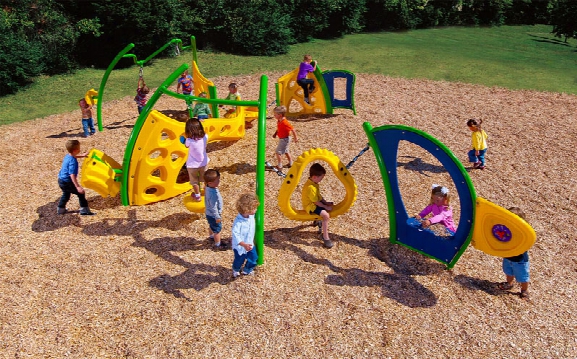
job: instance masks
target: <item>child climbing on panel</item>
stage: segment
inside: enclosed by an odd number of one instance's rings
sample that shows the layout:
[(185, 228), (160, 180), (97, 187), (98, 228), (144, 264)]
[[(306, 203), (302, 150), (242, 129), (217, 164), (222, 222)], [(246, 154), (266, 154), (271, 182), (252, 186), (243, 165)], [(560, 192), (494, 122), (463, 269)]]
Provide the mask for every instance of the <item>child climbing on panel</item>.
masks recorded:
[(488, 136), (486, 132), (481, 128), (482, 120), (475, 119), (471, 119), (466, 122), (468, 127), (472, 133), (471, 139), (472, 141), (472, 149), (468, 152), (469, 162), (473, 162), (473, 168), (484, 170), (486, 165), (485, 155), (487, 151), (487, 140)]
[[(240, 273), (244, 275), (253, 275), (258, 259), (258, 255), (254, 244), (255, 228), (255, 220), (254, 215), (259, 205), (259, 201), (254, 193), (245, 193), (237, 200), (236, 207), (238, 214), (234, 220), (232, 228), (232, 247), (234, 255), (234, 260), (232, 266), (232, 271), (233, 278), (239, 277)], [(241, 273), (241, 268), (244, 264), (244, 266)]]
[[(528, 299), (529, 295), (528, 290), (530, 277), (529, 272), (530, 267), (529, 264), (529, 258), (528, 251), (526, 251), (518, 256), (503, 258), (502, 267), (504, 273), (507, 281), (499, 284), (499, 289), (504, 290), (511, 290), (514, 286), (513, 282), (516, 280), (521, 286), (520, 296), (523, 299)], [(523, 219), (525, 219), (525, 214), (519, 207), (510, 207), (508, 210)]]
[[(450, 201), (450, 197), (448, 188), (435, 184), (432, 185), (430, 202), (419, 214), (415, 215), (416, 219), (421, 220), (421, 224), (423, 228), (427, 228), (434, 224), (440, 223), (446, 228), (446, 232), (451, 236), (455, 235), (457, 229), (454, 223), (453, 218), (452, 207), (449, 205)], [(426, 219), (428, 215), (432, 215)]]
[(301, 197), (303, 208), (307, 213), (319, 215), (322, 219), (322, 237), (325, 248), (332, 248), (335, 244), (330, 240), (328, 230), (328, 224), (330, 217), (329, 213), (333, 208), (333, 202), (328, 202), (324, 200), (320, 192), (319, 184), (324, 178), (326, 174), (325, 168), (320, 163), (315, 163), (310, 167), (309, 174), (309, 178), (304, 184)]
[(137, 104), (138, 111), (139, 115), (141, 113), (144, 106), (146, 106), (147, 101), (147, 97), (150, 91), (150, 89), (146, 85), (142, 76), (139, 76), (136, 93), (134, 100)]
[(204, 182), (204, 175), (206, 167), (209, 161), (206, 150), (206, 148), (208, 141), (208, 136), (205, 132), (202, 123), (196, 118), (191, 118), (186, 122), (185, 129), (185, 135), (184, 144), (189, 150), (186, 166), (189, 175), (189, 179), (193, 189), (192, 197), (194, 201), (198, 202), (201, 200), (200, 189), (200, 182)]
[(276, 152), (277, 162), (278, 164), (277, 169), (282, 172), (282, 155), (284, 154), (288, 161), (288, 167), (290, 168), (293, 162), (289, 151), (290, 137), (291, 133), (296, 143), (297, 141), (297, 136), (295, 131), (293, 127), (285, 117), (287, 111), (285, 106), (277, 106), (274, 110), (274, 116), (277, 121), (277, 129), (272, 137), (275, 138), (278, 136), (279, 142), (275, 152)]
[[(208, 104), (203, 102), (197, 101), (192, 111), (192, 117), (195, 117), (202, 121), (203, 120), (208, 119), (212, 114), (210, 107)], [(201, 92), (198, 97), (202, 98), (206, 98), (207, 96), (206, 92)]]
[(309, 96), (315, 90), (314, 81), (315, 80), (307, 78), (309, 73), (315, 72), (318, 62), (316, 61), (312, 65), (312, 56), (308, 54), (305, 54), (303, 60), (300, 64), (299, 69), (297, 77), (297, 82), (303, 89), (303, 94), (304, 100), (307, 104), (311, 103)]

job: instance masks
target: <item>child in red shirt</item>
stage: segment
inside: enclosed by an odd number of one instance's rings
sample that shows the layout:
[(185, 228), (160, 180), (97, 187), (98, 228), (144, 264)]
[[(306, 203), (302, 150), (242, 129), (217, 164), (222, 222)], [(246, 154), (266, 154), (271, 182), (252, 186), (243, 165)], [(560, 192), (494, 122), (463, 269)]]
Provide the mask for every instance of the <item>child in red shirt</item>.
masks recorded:
[(290, 155), (289, 150), (290, 136), (291, 132), (295, 143), (297, 142), (297, 137), (296, 133), (294, 129), (285, 116), (287, 110), (285, 106), (277, 106), (274, 110), (274, 116), (277, 120), (277, 131), (273, 134), (273, 138), (279, 137), (279, 143), (276, 149), (276, 155), (278, 164), (277, 169), (282, 171), (282, 154), (286, 155), (288, 162), (288, 167), (291, 167), (293, 162)]

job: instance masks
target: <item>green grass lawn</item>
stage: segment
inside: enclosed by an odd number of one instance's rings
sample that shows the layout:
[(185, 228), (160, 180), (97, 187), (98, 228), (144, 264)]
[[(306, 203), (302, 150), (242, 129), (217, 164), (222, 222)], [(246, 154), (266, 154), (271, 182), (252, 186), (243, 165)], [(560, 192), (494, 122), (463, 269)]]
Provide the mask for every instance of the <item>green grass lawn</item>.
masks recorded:
[[(550, 34), (551, 26), (539, 25), (535, 26), (508, 26), (487, 28), (471, 27), (455, 27), (396, 32), (356, 34), (333, 40), (318, 40), (308, 43), (291, 46), (288, 54), (272, 57), (235, 56), (222, 53), (198, 52), (200, 71), (208, 78), (223, 75), (234, 75), (260, 73), (267, 71), (288, 71), (294, 69), (302, 59), (303, 54), (310, 53), (322, 69), (343, 69), (358, 73), (381, 74), (394, 77), (417, 78), (463, 82), (516, 89), (526, 89), (577, 94), (577, 40), (571, 39), (567, 44)], [(18, 122), (76, 109), (78, 101), (90, 87), (98, 89), (104, 70), (84, 69), (74, 74), (40, 78), (27, 89), (15, 95), (0, 98), (0, 124)], [(105, 101), (115, 99), (134, 94), (139, 70), (134, 67), (112, 72), (105, 90)], [(189, 62), (192, 57), (189, 52), (178, 58), (152, 60), (145, 68), (145, 78), (150, 87), (156, 87), (175, 69), (184, 62)], [(278, 79), (269, 79), (270, 86)]]

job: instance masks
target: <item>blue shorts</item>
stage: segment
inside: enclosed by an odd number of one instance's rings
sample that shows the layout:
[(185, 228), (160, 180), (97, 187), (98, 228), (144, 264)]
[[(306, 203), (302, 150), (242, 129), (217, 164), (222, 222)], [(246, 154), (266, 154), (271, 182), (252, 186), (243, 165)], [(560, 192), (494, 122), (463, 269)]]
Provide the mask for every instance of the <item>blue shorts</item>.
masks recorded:
[(504, 258), (502, 266), (503, 268), (503, 272), (508, 276), (514, 276), (515, 280), (519, 283), (525, 283), (529, 282), (530, 278), (529, 273), (529, 262), (514, 262), (508, 259)]
[(200, 114), (202, 115), (197, 115), (197, 119), (202, 120), (207, 119), (209, 118), (207, 114)]
[(315, 210), (311, 211), (310, 214), (316, 214), (320, 216), (322, 211), (326, 209), (316, 206)]
[(222, 228), (222, 222), (217, 223), (216, 220), (218, 220), (214, 217), (208, 216), (206, 216), (207, 221), (212, 232), (217, 234), (221, 232)]

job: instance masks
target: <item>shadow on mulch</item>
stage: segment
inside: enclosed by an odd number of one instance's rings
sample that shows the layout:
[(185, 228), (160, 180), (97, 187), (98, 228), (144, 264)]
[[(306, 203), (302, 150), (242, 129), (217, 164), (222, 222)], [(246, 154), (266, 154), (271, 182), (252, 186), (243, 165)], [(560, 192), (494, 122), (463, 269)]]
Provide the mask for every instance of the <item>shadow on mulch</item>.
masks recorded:
[(221, 173), (226, 173), (238, 175), (242, 175), (250, 173), (255, 173), (256, 171), (256, 167), (254, 164), (244, 163), (235, 163), (235, 164), (228, 166), (213, 167)]
[[(193, 301), (181, 292), (180, 289), (194, 289), (199, 291), (207, 287), (213, 283), (218, 283), (222, 285), (228, 284), (232, 281), (230, 269), (220, 266), (214, 266), (203, 264), (189, 264), (188, 269), (184, 272), (176, 276), (172, 276), (165, 274), (155, 278), (149, 281), (149, 285), (175, 297), (184, 299), (188, 301)], [(216, 274), (208, 274), (205, 272), (213, 272)]]
[[(435, 165), (428, 163), (424, 162), (421, 158), (410, 156), (399, 156), (397, 160), (397, 167), (403, 167), (408, 170), (414, 171), (426, 176), (430, 175), (424, 172), (432, 173), (445, 173), (448, 171), (441, 165)], [(404, 162), (399, 161), (402, 158), (412, 159), (410, 161)]]
[(335, 114), (311, 114), (307, 115), (301, 115), (297, 118), (295, 117), (291, 117), (288, 119), (292, 122), (309, 122), (324, 119), (330, 119), (335, 117), (339, 117), (341, 115)]
[(493, 282), (463, 275), (457, 275), (454, 279), (455, 282), (461, 285), (466, 288), (473, 290), (480, 290), (490, 295), (496, 296), (507, 295), (516, 295), (513, 292), (500, 290), (498, 287), (498, 283)]
[(72, 129), (74, 130), (70, 130), (59, 133), (60, 134), (50, 135), (46, 136), (46, 138), (75, 138), (82, 137), (83, 133), (81, 129)]
[[(365, 241), (339, 236), (333, 234), (332, 238), (337, 245), (341, 242), (357, 246), (368, 250), (369, 254), (388, 264), (396, 273), (392, 274), (379, 272), (371, 272), (356, 268), (340, 268), (327, 259), (319, 258), (296, 245), (301, 244), (317, 247), (322, 247), (322, 242), (318, 233), (303, 230), (312, 226), (302, 225), (292, 228), (285, 228), (274, 230), (286, 233), (287, 240), (281, 239), (274, 239), (271, 231), (264, 233), (267, 238), (266, 245), (275, 249), (290, 250), (305, 262), (325, 266), (337, 274), (327, 276), (325, 283), (330, 285), (345, 286), (357, 286), (366, 287), (377, 286), (381, 288), (383, 295), (411, 308), (422, 307), (433, 307), (437, 301), (436, 295), (410, 276), (413, 275), (424, 275), (441, 272), (445, 268), (439, 263), (435, 263), (428, 259), (403, 247), (390, 244), (384, 245), (385, 239), (374, 239)], [(295, 230), (300, 232), (298, 236), (294, 235)], [(385, 250), (379, 250), (384, 246)]]
[[(104, 129), (108, 129), (111, 130), (121, 128), (133, 128), (134, 126), (134, 124), (129, 124), (123, 125), (124, 121), (125, 122), (129, 120), (127, 118), (126, 120), (113, 122), (105, 126), (103, 126)], [(135, 119), (138, 117), (136, 116), (133, 118)]]
[(57, 212), (58, 200), (47, 203), (37, 208), (38, 218), (32, 224), (31, 229), (35, 232), (44, 232), (53, 231), (62, 228), (72, 226), (82, 227), (82, 226), (78, 210), (74, 211), (70, 211), (62, 215), (58, 215)]

